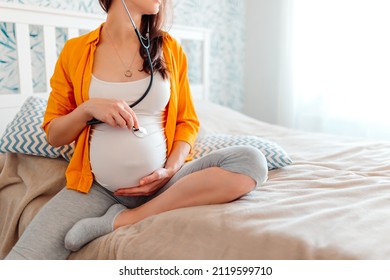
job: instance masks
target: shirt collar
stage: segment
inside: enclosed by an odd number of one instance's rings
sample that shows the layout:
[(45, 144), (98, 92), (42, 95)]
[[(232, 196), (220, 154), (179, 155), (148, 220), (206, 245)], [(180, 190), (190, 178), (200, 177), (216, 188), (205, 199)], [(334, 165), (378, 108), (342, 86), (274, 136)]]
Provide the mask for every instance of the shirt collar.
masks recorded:
[(103, 22), (98, 28), (94, 30), (89, 33), (88, 38), (86, 43), (89, 44), (93, 42), (95, 42), (96, 45), (98, 43), (100, 39), (100, 35), (102, 28), (104, 24)]

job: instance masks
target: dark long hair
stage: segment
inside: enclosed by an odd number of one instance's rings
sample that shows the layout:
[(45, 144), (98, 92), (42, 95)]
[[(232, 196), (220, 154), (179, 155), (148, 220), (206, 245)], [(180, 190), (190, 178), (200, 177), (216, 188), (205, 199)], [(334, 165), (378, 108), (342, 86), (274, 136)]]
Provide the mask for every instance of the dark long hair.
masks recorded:
[[(166, 6), (167, 1), (163, 0), (158, 13), (154, 15), (143, 15), (141, 20), (140, 33), (144, 36), (147, 32), (148, 20), (149, 22), (149, 35), (151, 44), (149, 50), (154, 70), (160, 72), (164, 79), (166, 79), (168, 71), (163, 57), (162, 44), (163, 46), (163, 35), (162, 28), (164, 24), (166, 12), (167, 4)], [(143, 59), (143, 68), (139, 71), (143, 71), (149, 74), (151, 74), (146, 50), (141, 45), (139, 50), (140, 54)], [(105, 12), (109, 13), (108, 12), (112, 2), (112, 0), (99, 0), (99, 3)]]

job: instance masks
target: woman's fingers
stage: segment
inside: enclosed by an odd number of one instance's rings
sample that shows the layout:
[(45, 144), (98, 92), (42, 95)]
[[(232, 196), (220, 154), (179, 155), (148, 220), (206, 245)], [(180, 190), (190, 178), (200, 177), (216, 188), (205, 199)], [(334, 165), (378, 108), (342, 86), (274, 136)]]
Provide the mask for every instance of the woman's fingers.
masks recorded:
[(155, 193), (158, 189), (156, 186), (157, 186), (157, 183), (153, 184), (152, 184), (145, 186), (139, 186), (131, 188), (125, 188), (119, 189), (114, 192), (114, 195), (119, 196), (149, 196)]
[(134, 111), (131, 109), (133, 120), (132, 118), (133, 122), (133, 126), (132, 125), (131, 130), (134, 126), (134, 128), (139, 129), (139, 125), (137, 117)]
[(100, 120), (109, 125), (112, 127), (116, 127), (117, 125), (117, 123), (115, 119), (111, 116), (107, 116), (107, 117), (100, 119)]
[(135, 113), (129, 106), (126, 102), (122, 100), (108, 99), (91, 99), (90, 101), (92, 104), (91, 108), (93, 117), (113, 127), (119, 127), (123, 128), (127, 127), (130, 131), (133, 127), (138, 128), (139, 126), (137, 117)]
[(138, 124), (138, 120), (136, 115), (134, 111), (128, 105), (128, 104), (123, 101), (124, 105), (123, 110), (120, 111), (120, 113), (122, 117), (126, 122), (126, 125), (130, 131), (133, 127), (138, 128), (139, 128)]
[(118, 127), (125, 128), (129, 125), (131, 126), (132, 121), (130, 120), (132, 119), (128, 120), (127, 120), (123, 117), (121, 113), (118, 113), (113, 116), (113, 117), (115, 121), (115, 127)]
[(115, 191), (113, 195), (122, 196), (149, 196), (153, 194), (166, 184), (170, 177), (166, 168), (159, 168), (151, 174), (142, 178), (140, 181), (140, 185), (135, 187), (129, 188), (121, 188)]

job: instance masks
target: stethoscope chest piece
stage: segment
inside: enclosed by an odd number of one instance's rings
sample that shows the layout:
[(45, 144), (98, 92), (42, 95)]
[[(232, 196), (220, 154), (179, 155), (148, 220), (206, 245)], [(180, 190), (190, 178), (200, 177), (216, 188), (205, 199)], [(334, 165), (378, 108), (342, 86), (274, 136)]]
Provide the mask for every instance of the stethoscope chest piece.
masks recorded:
[(148, 135), (148, 134), (147, 130), (143, 127), (139, 127), (138, 129), (134, 128), (133, 127), (133, 131), (134, 135), (140, 138), (143, 138)]

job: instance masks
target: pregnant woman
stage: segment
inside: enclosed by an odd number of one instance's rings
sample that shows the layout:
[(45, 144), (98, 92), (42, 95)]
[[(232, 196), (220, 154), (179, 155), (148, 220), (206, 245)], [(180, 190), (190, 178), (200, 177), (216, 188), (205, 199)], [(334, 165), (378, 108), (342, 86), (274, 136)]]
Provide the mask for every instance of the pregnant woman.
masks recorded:
[(161, 31), (166, 8), (165, 0), (99, 0), (100, 5), (107, 13), (107, 21), (96, 30), (67, 42), (59, 56), (51, 82), (52, 89), (44, 118), (43, 127), (50, 145), (59, 146), (75, 141), (75, 151), (66, 171), (67, 185), (40, 210), (6, 258), (11, 259), (66, 259), (72, 251), (76, 251), (89, 242), (120, 227), (131, 225), (153, 215), (179, 208), (229, 202), (239, 198), (264, 182), (267, 177), (267, 166), (265, 158), (258, 150), (248, 147), (233, 147), (217, 151), (193, 161), (187, 159), (198, 132), (199, 124), (191, 96), (187, 73), (187, 59), (181, 47), (168, 33)]

